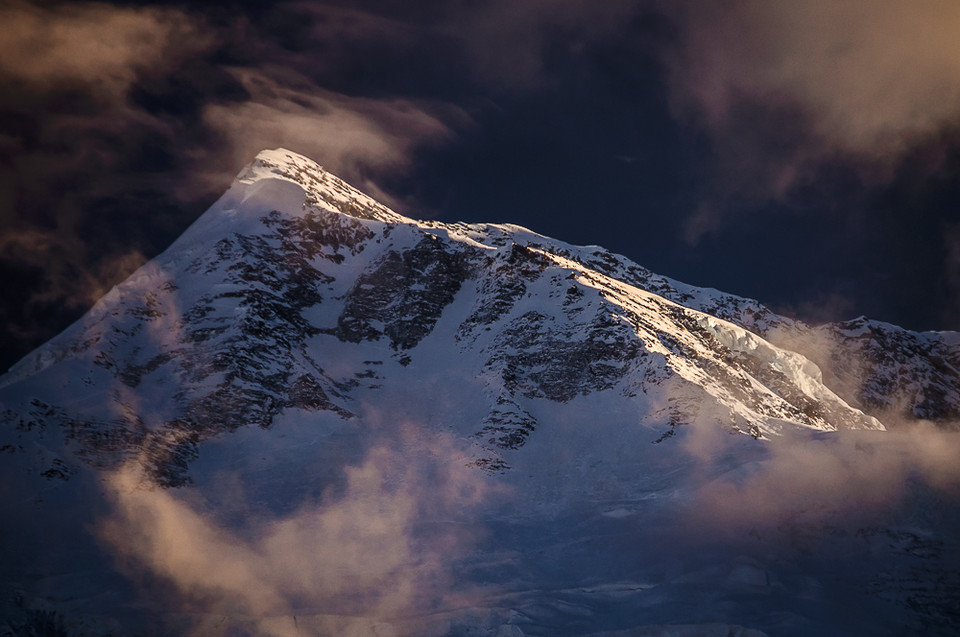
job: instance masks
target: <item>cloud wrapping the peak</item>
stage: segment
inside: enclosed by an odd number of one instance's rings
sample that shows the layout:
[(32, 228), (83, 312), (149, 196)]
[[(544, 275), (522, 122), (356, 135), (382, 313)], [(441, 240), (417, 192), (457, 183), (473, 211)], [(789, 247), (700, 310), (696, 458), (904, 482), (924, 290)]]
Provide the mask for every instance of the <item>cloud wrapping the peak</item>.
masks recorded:
[[(401, 171), (409, 167), (412, 155), (419, 145), (443, 143), (454, 135), (452, 128), (426, 106), (404, 99), (378, 99), (346, 96), (317, 88), (310, 89), (296, 88), (309, 84), (302, 78), (291, 78), (288, 71), (281, 71), (282, 81), (265, 72), (236, 68), (235, 73), (250, 95), (247, 101), (228, 104), (209, 104), (204, 111), (204, 122), (226, 139), (226, 152), (216, 162), (230, 172), (247, 162), (261, 149), (282, 146), (310, 157), (331, 171), (389, 205), (397, 205), (377, 183), (376, 176)], [(454, 109), (437, 106), (435, 110), (462, 123), (468, 118)]]
[[(160, 252), (229, 185), (231, 179), (260, 149), (285, 146), (311, 156), (362, 189), (402, 209), (382, 185), (383, 179), (404, 173), (422, 146), (448, 142), (470, 119), (456, 107), (435, 100), (353, 95), (322, 86), (323, 50), (330, 40), (316, 16), (293, 11), (297, 4), (283, 3), (267, 11), (277, 22), (295, 15), (305, 29), (321, 30), (318, 37), (306, 38), (302, 49), (293, 51), (277, 24), (238, 12), (230, 15), (196, 7), (134, 7), (86, 2), (35, 4), (14, 1), (0, 7), (5, 33), (0, 39), (0, 186), (0, 273), (24, 284), (10, 287), (9, 310), (0, 310), (4, 335), (0, 336), (0, 355), (10, 362), (50, 337), (144, 260)], [(389, 42), (398, 37), (396, 23), (387, 20), (383, 37)], [(34, 335), (25, 344), (21, 335)]]
[[(787, 300), (798, 308), (807, 296), (869, 289), (862, 272), (837, 274), (850, 261), (877, 259), (862, 269), (890, 274), (907, 271), (894, 253), (901, 235), (939, 223), (933, 206), (908, 200), (903, 209), (933, 210), (917, 225), (900, 213), (869, 237), (863, 232), (866, 203), (907, 165), (923, 167), (916, 180), (942, 172), (958, 139), (940, 128), (955, 120), (960, 97), (954, 38), (960, 12), (951, 2), (873, 3), (869, 10), (847, 0), (804, 3), (539, 0), (528, 2), (426, 2), (402, 5), (382, 0), (230, 4), (229, 8), (198, 3), (12, 2), (0, 7), (0, 151), (0, 275), (21, 281), (5, 315), (0, 354), (8, 363), (70, 323), (41, 315), (88, 304), (91, 290), (107, 289), (123, 276), (124, 254), (158, 254), (229, 185), (231, 178), (262, 148), (288, 147), (313, 158), (365, 192), (410, 215), (517, 221), (575, 243), (584, 235), (583, 211), (598, 210), (589, 238), (673, 275), (763, 298), (765, 277), (690, 247), (722, 246), (772, 206), (849, 221), (814, 247), (833, 268), (817, 280), (784, 279), (779, 289), (804, 289)], [(948, 295), (957, 290), (949, 244), (924, 256)], [(731, 249), (768, 250), (782, 220), (773, 220), (769, 231)], [(98, 280), (69, 295), (71, 271)], [(729, 278), (696, 278), (719, 265)], [(25, 307), (46, 309), (11, 320)], [(883, 283), (860, 295), (902, 286)], [(9, 335), (37, 333), (30, 344)], [(637, 243), (615, 245), (624, 236), (638, 236)]]

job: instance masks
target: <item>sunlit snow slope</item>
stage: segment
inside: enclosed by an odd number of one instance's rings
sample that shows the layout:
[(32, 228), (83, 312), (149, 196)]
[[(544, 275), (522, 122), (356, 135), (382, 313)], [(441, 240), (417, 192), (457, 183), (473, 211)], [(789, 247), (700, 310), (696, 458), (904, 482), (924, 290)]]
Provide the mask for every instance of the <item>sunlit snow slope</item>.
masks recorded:
[[(149, 447), (151, 470), (168, 485), (187, 479), (189, 460), (202, 440), (248, 425), (268, 427), (283, 410), (329, 411), (346, 420), (386, 387), (413, 387), (443, 395), (445, 383), (475, 385), (455, 419), (437, 412), (438, 423), (476, 440), (476, 462), (491, 469), (504, 468), (538, 429), (549, 428), (539, 412), (596, 392), (631, 403), (639, 426), (656, 440), (708, 407), (718, 426), (760, 437), (778, 434), (785, 425), (820, 429), (882, 429), (881, 423), (851, 407), (823, 385), (819, 368), (801, 356), (776, 347), (738, 325), (683, 305), (683, 297), (648, 285), (653, 277), (601, 249), (570, 246), (513, 226), (449, 224), (410, 220), (388, 210), (299, 155), (281, 150), (262, 152), (225, 195), (169, 249), (103, 298), (81, 321), (24, 360), (3, 378), (5, 417), (25, 428), (41, 415), (70, 441), (74, 454), (107, 468)], [(694, 308), (721, 304), (724, 294), (690, 289)]]

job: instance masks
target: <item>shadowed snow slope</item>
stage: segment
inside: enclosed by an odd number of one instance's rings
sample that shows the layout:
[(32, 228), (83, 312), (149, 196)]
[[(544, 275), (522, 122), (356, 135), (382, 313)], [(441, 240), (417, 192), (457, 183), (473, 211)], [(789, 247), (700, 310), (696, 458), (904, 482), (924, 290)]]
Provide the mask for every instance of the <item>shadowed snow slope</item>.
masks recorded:
[[(570, 246), (516, 226), (418, 221), (396, 214), (299, 155), (281, 149), (261, 152), (224, 195), (169, 248), (103, 297), (83, 318), (0, 377), (0, 436), (8, 575), (0, 578), (11, 630), (61, 620), (77, 634), (142, 633), (155, 624), (159, 634), (411, 634), (563, 635), (844, 634), (893, 630), (949, 631), (957, 627), (956, 512), (956, 438), (948, 432), (959, 413), (960, 340), (951, 334), (918, 334), (863, 320), (814, 328), (775, 314), (754, 301), (662, 278), (602, 248)], [(924, 430), (885, 432), (920, 420)]]

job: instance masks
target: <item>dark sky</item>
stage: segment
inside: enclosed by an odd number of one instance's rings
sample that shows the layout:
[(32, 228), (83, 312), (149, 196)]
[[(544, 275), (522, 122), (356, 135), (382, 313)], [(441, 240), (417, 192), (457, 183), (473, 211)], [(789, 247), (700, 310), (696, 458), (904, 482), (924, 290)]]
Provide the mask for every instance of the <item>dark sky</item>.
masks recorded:
[(356, 186), (410, 216), (449, 220), (512, 222), (568, 242), (603, 245), (667, 276), (759, 299), (779, 311), (813, 322), (865, 315), (919, 329), (960, 329), (960, 4), (950, 0), (812, 0), (807, 2), (587, 0), (396, 1), (386, 0), (203, 3), (99, 2), (7, 2), (0, 3), (0, 245), (0, 367), (5, 367), (73, 321), (109, 288), (167, 245), (218, 196), (259, 149), (282, 146), (308, 155)]

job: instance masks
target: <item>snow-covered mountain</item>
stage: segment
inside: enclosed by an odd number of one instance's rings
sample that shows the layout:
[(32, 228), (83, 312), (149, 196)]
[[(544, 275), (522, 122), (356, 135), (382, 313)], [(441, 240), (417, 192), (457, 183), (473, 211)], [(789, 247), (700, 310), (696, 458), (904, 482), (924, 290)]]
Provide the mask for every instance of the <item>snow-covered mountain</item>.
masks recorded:
[[(954, 473), (921, 469), (911, 515), (887, 510), (902, 493), (869, 471), (843, 472), (863, 449), (888, 476), (887, 458), (902, 458), (898, 480), (929, 464), (927, 447), (883, 431), (923, 420), (949, 430), (960, 418), (960, 336), (954, 333), (916, 333), (864, 319), (814, 328), (775, 314), (755, 301), (672, 281), (601, 248), (569, 245), (512, 225), (445, 223), (409, 219), (382, 206), (300, 155), (278, 150), (261, 152), (225, 194), (168, 249), (106, 295), (82, 319), (0, 377), (0, 449), (10, 514), (4, 530), (12, 574), (3, 581), (13, 628), (60, 617), (92, 635), (162, 621), (166, 631), (202, 634), (607, 634), (762, 634), (846, 633), (872, 626), (901, 630), (957, 628), (957, 545), (952, 537)], [(874, 556), (852, 581), (828, 564), (836, 547)], [(829, 447), (820, 461), (795, 466), (810, 445)], [(863, 607), (845, 616), (832, 606), (838, 593)], [(59, 516), (68, 521), (70, 540), (49, 529)], [(811, 487), (804, 471), (842, 483)], [(853, 528), (833, 519), (855, 505)], [(918, 503), (945, 499), (951, 504), (932, 513)], [(812, 544), (823, 550), (808, 562), (797, 557)], [(957, 450), (953, 436), (943, 433), (935, 444)], [(904, 572), (892, 575), (876, 565), (889, 560)], [(669, 550), (629, 547), (658, 541)], [(825, 584), (812, 562), (836, 579)], [(187, 566), (211, 560), (201, 575)]]

